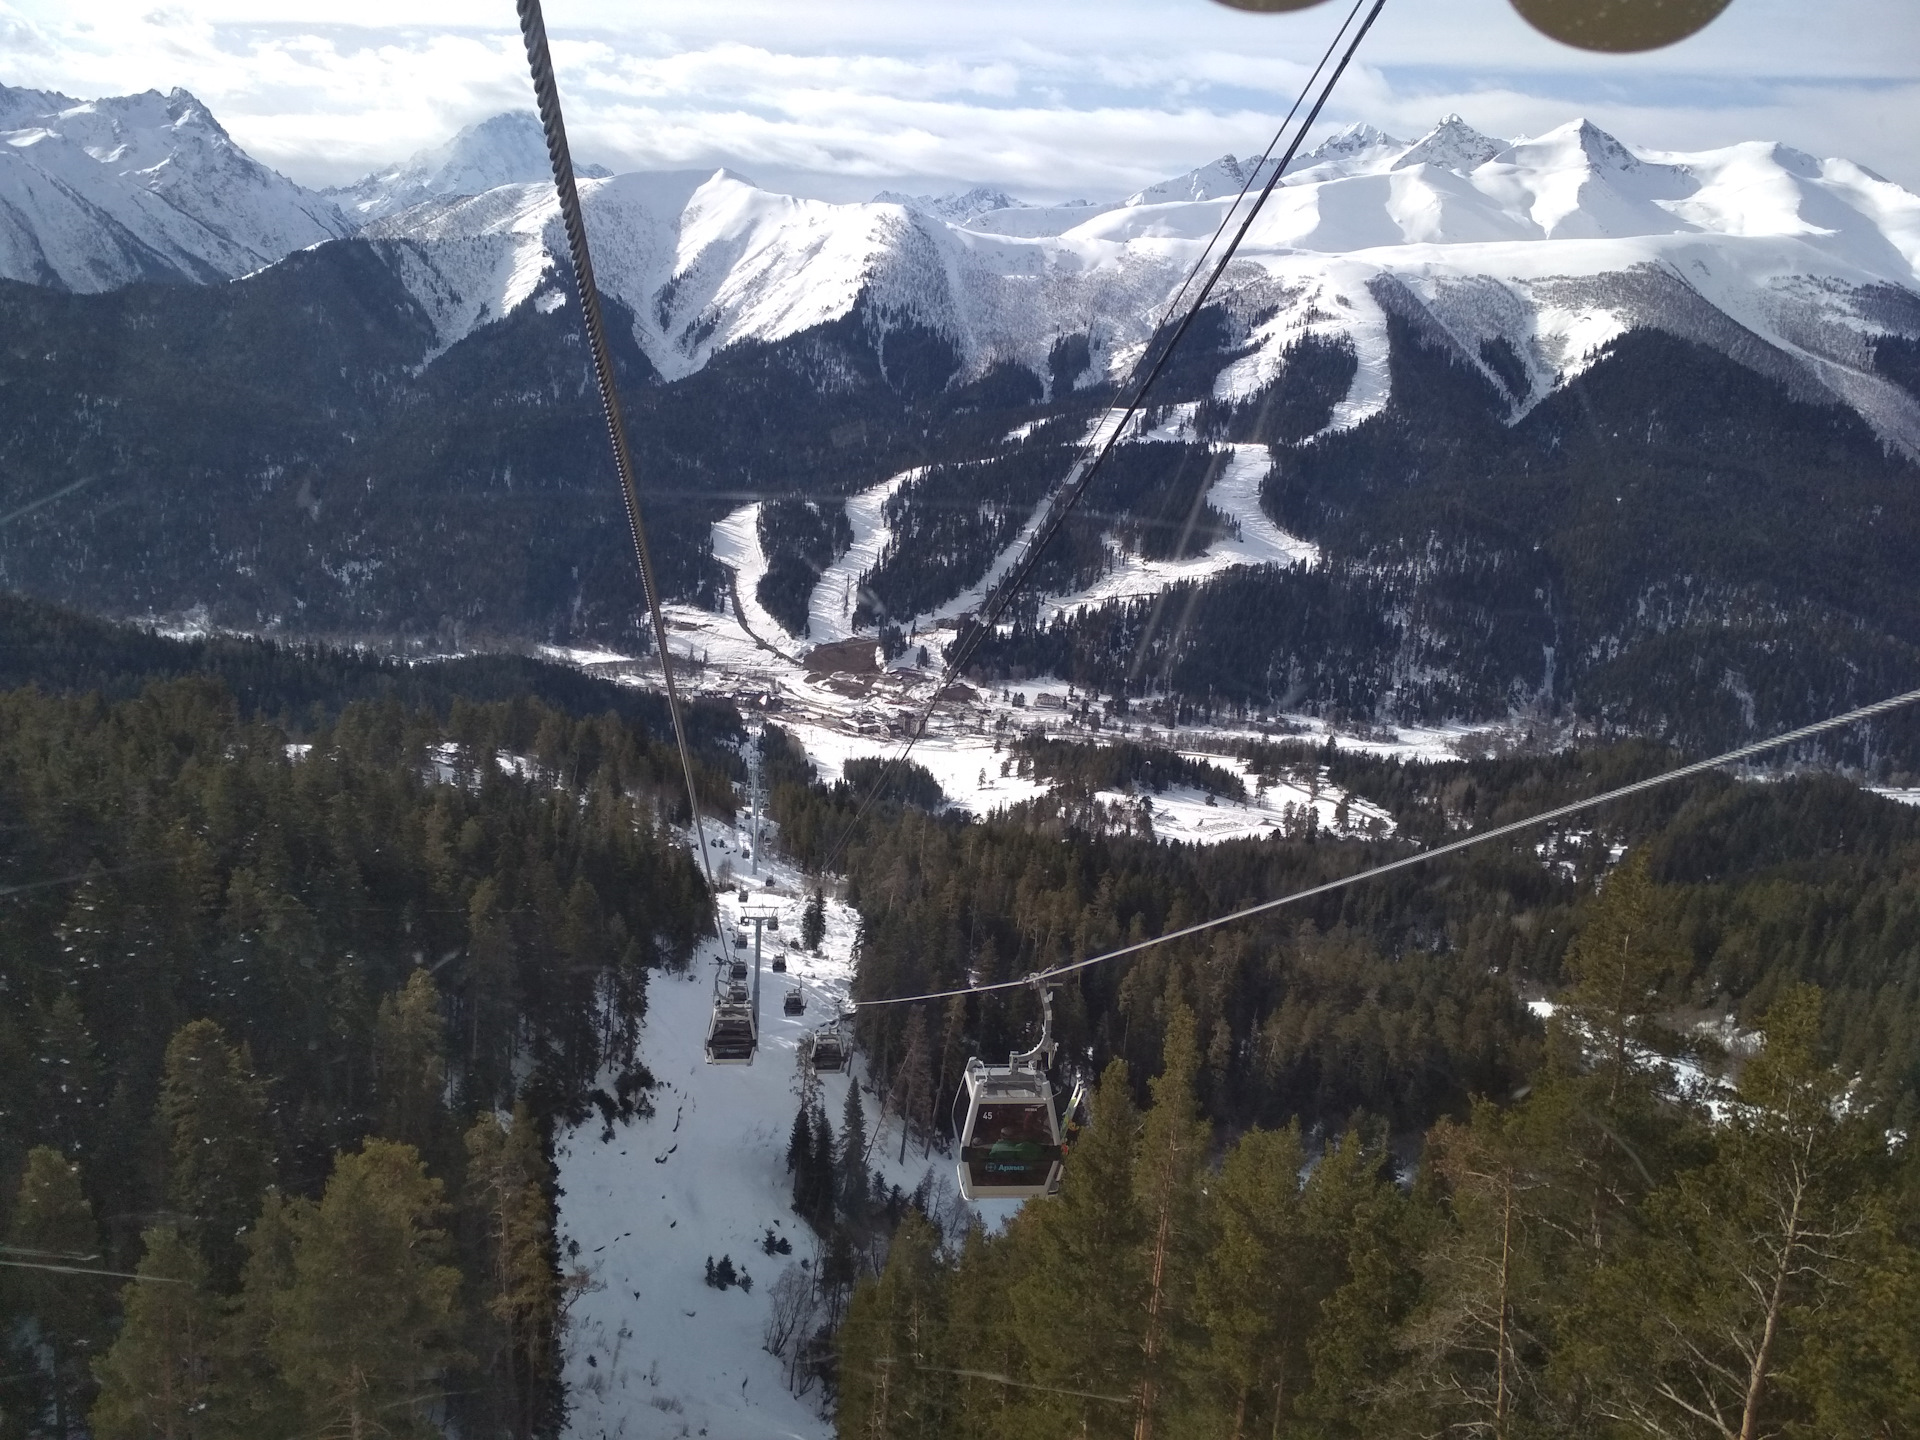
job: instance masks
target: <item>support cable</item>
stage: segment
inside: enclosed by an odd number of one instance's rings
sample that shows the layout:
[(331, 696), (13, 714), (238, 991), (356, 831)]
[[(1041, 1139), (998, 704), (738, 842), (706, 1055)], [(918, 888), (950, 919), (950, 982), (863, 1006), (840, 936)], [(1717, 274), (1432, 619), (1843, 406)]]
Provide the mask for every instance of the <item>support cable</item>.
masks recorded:
[[(922, 736), (935, 707), (1000, 620), (1037, 565), (1042, 553), (1086, 492), (1140, 410), (1145, 398), (1206, 304), (1254, 222), (1281, 179), (1386, 2), (1374, 0), (1370, 10), (1346, 44), (1338, 62), (1270, 176), (1147, 373), (1138, 383), (1115, 425), (1096, 427), (1060, 489), (1050, 498), (1046, 514), (1014, 566), (991, 591), (978, 619), (959, 636), (929, 697), (915, 714), (901, 745), (875, 779), (820, 868), (829, 871), (859, 825)], [(1211, 240), (1178, 293), (1183, 295), (1214, 245)], [(1262, 158), (1266, 159), (1302, 101), (1298, 99)], [(1300, 94), (1303, 100), (1327, 63), (1324, 56)], [(1353, 21), (1351, 13), (1326, 52), (1330, 56)], [(1238, 207), (1238, 199), (1225, 215), (1214, 239), (1225, 229)], [(1257, 167), (1240, 194), (1244, 196), (1258, 172)], [(1356, 0), (1354, 14), (1366, 0)]]
[(694, 843), (714, 906), (714, 923), (724, 960), (725, 944), (711, 862), (704, 837), (694, 764), (673, 672), (666, 626), (637, 491), (636, 470), (616, 387), (616, 379), (589, 251), (582, 211), (547, 40), (540, 0), (515, 0), (567, 240), (581, 312), (656, 647), (659, 652), (670, 716), (689, 800)]
[[(1246, 179), (1231, 205), (1227, 208), (1199, 257), (1189, 269), (1179, 289), (1167, 305), (1153, 333), (1157, 338), (1178, 311), (1181, 301), (1204, 270), (1207, 260), (1237, 214), (1241, 205), (1271, 159), (1274, 151), (1286, 134), (1297, 112), (1308, 96), (1366, 1), (1356, 0), (1346, 18), (1333, 37), (1263, 151), (1249, 170)], [(1284, 170), (1291, 157), (1291, 153), (1281, 162), (1280, 171)]]
[(1920, 690), (1912, 690), (1705, 760), (1692, 762), (1596, 795), (1341, 877), (1094, 956), (1055, 966), (1017, 979), (924, 994), (848, 1002), (859, 1009), (1025, 988), (1317, 897), (1609, 803), (1613, 801), (1759, 755), (1920, 702)]

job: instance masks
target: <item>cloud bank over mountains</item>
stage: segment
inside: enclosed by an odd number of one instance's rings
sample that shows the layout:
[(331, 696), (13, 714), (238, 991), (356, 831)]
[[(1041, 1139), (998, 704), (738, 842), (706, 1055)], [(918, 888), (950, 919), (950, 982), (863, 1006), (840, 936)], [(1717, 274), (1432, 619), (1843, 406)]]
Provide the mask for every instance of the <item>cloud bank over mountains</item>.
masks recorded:
[[(800, 11), (755, 0), (673, 0), (638, 11), (607, 0), (553, 6), (548, 19), (579, 155), (615, 170), (735, 167), (767, 184), (834, 201), (864, 198), (879, 189), (938, 194), (987, 181), (1043, 201), (1132, 192), (1205, 155), (1258, 149), (1338, 22), (1334, 4), (1286, 17), (1249, 16), (1198, 0), (1059, 0), (1045, 8), (991, 0), (967, 6), (903, 6), (883, 0), (828, 0)], [(1419, 134), (1435, 115), (1457, 110), (1488, 134), (1540, 134), (1577, 112), (1610, 130), (1693, 150), (1765, 135), (1816, 153), (1848, 155), (1913, 189), (1920, 178), (1920, 9), (1898, 0), (1832, 0), (1812, 28), (1798, 0), (1739, 0), (1697, 39), (1652, 57), (1592, 57), (1560, 48), (1528, 31), (1503, 0), (1442, 0), (1388, 9), (1326, 115), (1328, 130), (1361, 119), (1398, 134)], [(442, 0), (332, 6), (324, 22), (282, 0), (267, 0), (241, 21), (198, 0), (164, 6), (64, 6), (50, 0), (0, 0), (0, 41), (8, 58), (0, 82), (87, 96), (182, 86), (206, 101), (253, 156), (309, 186), (345, 185), (488, 116), (526, 104), (526, 79), (511, 5), (488, 19)]]

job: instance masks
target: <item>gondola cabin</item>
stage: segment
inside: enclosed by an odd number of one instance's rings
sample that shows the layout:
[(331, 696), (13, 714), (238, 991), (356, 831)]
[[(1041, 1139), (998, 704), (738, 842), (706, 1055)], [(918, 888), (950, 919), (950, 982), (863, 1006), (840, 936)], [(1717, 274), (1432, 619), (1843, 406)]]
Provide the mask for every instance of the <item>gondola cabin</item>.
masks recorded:
[(746, 979), (748, 974), (748, 966), (744, 960), (735, 959), (731, 964), (730, 973), (730, 978), (737, 981), (742, 981)]
[(749, 948), (748, 941), (743, 931), (736, 930), (734, 933), (733, 943), (736, 950), (744, 950)]
[(757, 1040), (751, 1012), (743, 1005), (720, 1003), (714, 1007), (705, 1046), (705, 1057), (708, 1064), (750, 1064), (754, 1057)]
[(786, 958), (782, 955), (776, 955), (770, 963), (770, 968), (777, 973), (785, 973), (787, 969)]
[(837, 1032), (827, 1031), (815, 1035), (811, 1051), (811, 1063), (815, 1073), (837, 1073), (848, 1069), (850, 1058), (848, 1049), (842, 1037)]
[(733, 982), (728, 986), (727, 997), (727, 1003), (733, 1005), (745, 1005), (749, 1003), (750, 997), (748, 988), (744, 982)]
[(1063, 1151), (1052, 1086), (1044, 1070), (1022, 1066), (991, 1066), (971, 1059), (966, 1070), (967, 1106), (958, 1170), (959, 1186), (966, 1200), (1039, 1198), (1056, 1192), (1061, 1178)]
[(786, 1015), (794, 1016), (803, 1014), (805, 1009), (804, 993), (799, 986), (789, 987), (784, 1000), (783, 1009)]

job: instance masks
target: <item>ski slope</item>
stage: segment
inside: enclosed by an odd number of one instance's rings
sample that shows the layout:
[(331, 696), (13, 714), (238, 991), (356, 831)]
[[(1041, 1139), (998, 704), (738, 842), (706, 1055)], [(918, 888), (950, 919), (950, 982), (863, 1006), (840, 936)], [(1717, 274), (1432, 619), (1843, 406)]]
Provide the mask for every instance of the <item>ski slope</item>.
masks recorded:
[(758, 534), (762, 505), (757, 502), (732, 512), (712, 527), (713, 557), (731, 572), (738, 617), (750, 636), (781, 657), (788, 658), (783, 643), (791, 637), (759, 600), (758, 587), (767, 570), (768, 563)]
[[(1350, 342), (1361, 368), (1333, 423), (1348, 426), (1378, 409), (1388, 386), (1383, 305), (1408, 315), (1499, 384), (1481, 349), (1494, 340), (1511, 347), (1527, 383), (1512, 399), (1518, 415), (1578, 373), (1610, 338), (1655, 324), (1777, 374), (1799, 395), (1853, 406), (1893, 445), (1920, 455), (1920, 401), (1875, 369), (1875, 335), (1920, 336), (1920, 197), (1848, 160), (1757, 140), (1691, 153), (1628, 145), (1579, 118), (1527, 139), (1484, 136), (1453, 115), (1412, 143), (1356, 125), (1301, 157), (1250, 230), (1215, 299), (1251, 329), (1248, 351), (1219, 380), (1221, 396), (1247, 395), (1273, 377), (1288, 346), (1307, 334)], [(842, 205), (773, 193), (728, 170), (608, 175), (583, 167), (579, 184), (601, 285), (632, 312), (635, 340), (667, 380), (694, 373), (730, 344), (786, 340), (863, 308), (874, 337), (911, 322), (947, 340), (967, 377), (1011, 361), (1050, 381), (1049, 355), (1060, 336), (1085, 335), (1096, 372), (1116, 376), (1153, 330), (1255, 168), (1230, 155), (1116, 201), (1029, 207), (985, 189), (951, 203), (915, 198)], [(143, 279), (219, 282), (358, 228), (433, 320), (437, 353), (528, 302), (557, 303), (563, 241), (533, 117), (516, 111), (473, 124), (446, 144), (334, 193), (312, 193), (253, 161), (185, 91), (92, 99), (0, 88), (0, 276), (75, 290), (105, 290)]]
[(1272, 458), (1265, 445), (1235, 444), (1220, 447), (1224, 454), (1204, 498), (1239, 530), (1219, 537), (1198, 554), (1175, 560), (1150, 560), (1136, 554), (1117, 553), (1112, 570), (1081, 591), (1046, 599), (1041, 612), (1050, 619), (1114, 601), (1155, 597), (1176, 584), (1206, 581), (1236, 567), (1270, 565), (1318, 565), (1321, 557), (1317, 546), (1278, 527), (1265, 512), (1258, 499), (1261, 485), (1272, 466)]
[[(580, 1267), (589, 1285), (572, 1306), (564, 1375), (573, 1407), (566, 1433), (575, 1440), (661, 1440), (695, 1436), (829, 1440), (834, 1427), (820, 1412), (820, 1390), (795, 1398), (784, 1382), (782, 1364), (762, 1347), (771, 1286), (785, 1267), (816, 1260), (812, 1230), (792, 1213), (784, 1155), (802, 1086), (796, 1048), (804, 1033), (835, 1015), (850, 985), (857, 916), (849, 907), (829, 901), (827, 936), (817, 957), (784, 946), (797, 938), (804, 888), (793, 867), (763, 858), (761, 880), (772, 879), (783, 916), (779, 933), (767, 932), (765, 960), (777, 949), (788, 956), (789, 974), (762, 973), (760, 1053), (752, 1065), (707, 1066), (702, 1047), (711, 1003), (712, 944), (708, 943), (685, 976), (652, 972), (640, 1054), (658, 1082), (651, 1096), (655, 1115), (618, 1127), (604, 1140), (599, 1119), (556, 1137), (563, 1265)], [(949, 1207), (955, 1206), (951, 1159), (911, 1143), (899, 1161), (900, 1126), (866, 1096), (870, 1167), (910, 1194), (931, 1166)], [(746, 878), (746, 832), (707, 826), (714, 863), (737, 867), (759, 902), (769, 892)], [(725, 1255), (752, 1278), (752, 1290), (710, 1288), (704, 1283), (705, 1261)], [(822, 1102), (838, 1135), (850, 1074), (818, 1076)], [(806, 990), (807, 1015), (787, 1018), (781, 1002), (789, 979)], [(790, 1255), (765, 1255), (759, 1243), (769, 1227), (792, 1244)], [(738, 891), (729, 889), (720, 901), (729, 934), (739, 920)]]

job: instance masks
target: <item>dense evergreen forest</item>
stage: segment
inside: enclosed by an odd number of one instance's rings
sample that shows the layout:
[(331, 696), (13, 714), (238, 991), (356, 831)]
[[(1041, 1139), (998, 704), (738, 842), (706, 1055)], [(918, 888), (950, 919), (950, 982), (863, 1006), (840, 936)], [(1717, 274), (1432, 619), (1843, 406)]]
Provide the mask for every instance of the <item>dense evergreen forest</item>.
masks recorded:
[[(1205, 496), (1220, 439), (1274, 447), (1265, 508), (1325, 555), (1317, 569), (1239, 571), (1149, 602), (1122, 602), (1042, 625), (1035, 600), (979, 657), (986, 678), (1046, 669), (1109, 693), (1236, 710), (1281, 707), (1370, 720), (1487, 717), (1526, 705), (1602, 727), (1710, 748), (1920, 683), (1920, 623), (1905, 590), (1916, 541), (1914, 469), (1847, 407), (1825, 402), (1791, 360), (1749, 338), (1726, 353), (1651, 327), (1621, 335), (1551, 394), (1503, 341), (1468, 347), (1406, 286), (1382, 280), (1391, 387), (1385, 408), (1337, 434), (1327, 429), (1360, 363), (1347, 343), (1300, 338), (1264, 390), (1233, 403), (1212, 396), (1220, 369), (1244, 358), (1262, 312), (1209, 307), (1163, 373), (1153, 404), (1193, 403), (1196, 443), (1122, 447), (1037, 567), (1034, 593), (1085, 586), (1122, 550), (1163, 558), (1196, 550), (1226, 525)], [(530, 640), (646, 644), (628, 584), (625, 529), (576, 330), (566, 311), (525, 305), (436, 354), (432, 323), (395, 277), (391, 242), (333, 242), (211, 291), (142, 284), (95, 296), (0, 283), (0, 393), (37, 423), (0, 434), (0, 574), (12, 588), (114, 614), (205, 613), (215, 624), (466, 649)], [(903, 622), (967, 589), (1067, 473), (1074, 444), (1112, 392), (1091, 369), (1088, 335), (1061, 336), (1045, 378), (1007, 363), (970, 375), (952, 341), (862, 303), (843, 319), (777, 343), (728, 346), (698, 373), (665, 383), (607, 301), (666, 592), (709, 608), (727, 603), (727, 576), (711, 557), (709, 526), (747, 497), (765, 497), (770, 566), (762, 596), (794, 634), (804, 628), (808, 578), (844, 547), (843, 497), (913, 469), (888, 509), (895, 540), (856, 598), (863, 623)], [(1902, 721), (1841, 758), (1920, 771), (1920, 730)], [(1873, 365), (1894, 384), (1912, 385), (1913, 341), (1876, 339)]]
[[(868, 1167), (874, 1111), (903, 1120), (897, 1144), (939, 1150), (965, 1058), (1022, 1049), (1037, 1017), (1027, 994), (862, 1012), (866, 1081), (833, 1117), (803, 1088), (788, 1149), (794, 1209), (822, 1238), (819, 1272), (769, 1297), (768, 1348), (850, 1436), (1906, 1436), (1920, 1424), (1920, 1168), (1907, 1141), (1920, 1113), (1920, 812), (1811, 772), (1756, 781), (1715, 774), (1619, 802), (1585, 821), (1440, 860), (1076, 977), (1055, 1002), (1065, 1063), (1100, 1079), (1059, 1198), (1027, 1207), (1002, 1234), (968, 1230), (934, 1193), (891, 1190)], [(0, 700), (0, 1224), (12, 1259), (143, 1278), (5, 1269), (4, 1435), (557, 1434), (566, 1410), (556, 1362), (571, 1281), (555, 1236), (554, 1128), (650, 1111), (641, 1044), (649, 971), (686, 962), (709, 914), (702, 882), (671, 836), (678, 776), (649, 703), (518, 660), (447, 668), (233, 641), (175, 642), (21, 604), (7, 609), (0, 660), (45, 672)], [(1016, 977), (1656, 772), (1673, 752), (1647, 741), (1421, 765), (1295, 742), (1246, 744), (1217, 764), (1136, 743), (1106, 748), (1016, 736), (1004, 758), (1056, 791), (983, 821), (954, 812), (926, 770), (904, 765), (853, 834), (833, 879), (862, 914), (856, 993), (871, 996)], [(1392, 826), (1290, 819), (1267, 840), (1173, 846), (1096, 796), (1194, 785), (1233, 798), (1278, 781), (1365, 798)], [(875, 761), (827, 778), (772, 724), (758, 738), (783, 844), (818, 868), (880, 772)], [(702, 710), (704, 782), (717, 808), (740, 770), (738, 717)]]
[[(675, 753), (639, 715), (593, 705), (608, 688), (512, 661), (439, 669), (238, 642), (179, 643), (13, 606), (0, 654), (45, 660), (37, 685), (0, 692), (0, 1226), (12, 1264), (0, 1282), (0, 1434), (100, 1437), (346, 1434), (552, 1435), (564, 1415), (556, 1352), (566, 1297), (554, 1232), (550, 1134), (556, 1125), (645, 1111), (651, 1080), (637, 1053), (650, 969), (685, 964), (710, 915), (705, 887), (666, 825), (686, 808)], [(724, 804), (738, 752), (707, 750), (706, 788)], [(542, 680), (578, 709), (532, 698)]]
[(758, 534), (768, 567), (757, 588), (758, 599), (792, 636), (805, 638), (808, 634), (811, 596), (822, 572), (847, 551), (853, 540), (843, 501), (806, 499), (796, 497), (765, 502), (759, 515)]
[[(1410, 294), (1387, 294), (1391, 397), (1380, 413), (1345, 431), (1321, 434), (1351, 372), (1351, 354), (1330, 346), (1297, 347), (1270, 388), (1239, 404), (1205, 401), (1196, 418), (1205, 435), (1271, 443), (1275, 462), (1262, 502), (1278, 523), (1322, 547), (1322, 565), (1236, 571), (1150, 600), (1118, 601), (1043, 624), (1031, 599), (1012, 635), (992, 637), (978, 652), (982, 678), (1051, 673), (1118, 697), (1160, 696), (1218, 712), (1306, 709), (1345, 720), (1439, 721), (1533, 707), (1615, 733), (1655, 734), (1684, 748), (1709, 751), (1920, 685), (1920, 622), (1903, 579), (1920, 538), (1913, 462), (1889, 452), (1856, 414), (1800, 395), (1785, 380), (1664, 332), (1640, 329), (1611, 342), (1586, 370), (1515, 420), (1510, 355), (1467, 356)], [(1906, 715), (1837, 742), (1832, 758), (1892, 771), (1920, 771), (1920, 721)], [(1059, 539), (1042, 562), (1051, 586), (1073, 571), (1072, 540)], [(1105, 478), (1087, 493), (1090, 508), (1108, 506)]]
[(935, 465), (904, 483), (882, 507), (892, 537), (875, 566), (861, 577), (861, 592), (852, 616), (856, 625), (870, 626), (889, 620), (904, 622), (980, 581), (999, 552), (1009, 545), (1072, 460), (1071, 447), (1026, 439), (1001, 454), (981, 459)]
[[(437, 353), (432, 322), (396, 277), (405, 243), (355, 240), (326, 243), (231, 284), (207, 288), (143, 283), (92, 296), (0, 281), (0, 395), (36, 423), (0, 432), (0, 578), (11, 588), (97, 611), (136, 616), (204, 609), (215, 625), (306, 634), (428, 641), (441, 649), (581, 637), (645, 647), (630, 580), (630, 542), (574, 311), (526, 304)], [(625, 306), (602, 296), (667, 593), (713, 607), (725, 601), (725, 574), (712, 560), (708, 528), (740, 502), (740, 494), (839, 497), (911, 467), (981, 452), (1039, 413), (1040, 380), (1010, 365), (964, 380), (951, 342), (862, 302), (848, 316), (784, 342), (731, 345), (694, 376), (666, 385), (634, 342)]]
[[(1920, 1422), (1920, 1170), (1908, 1141), (1920, 1102), (1920, 815), (1824, 775), (1754, 783), (1717, 775), (1617, 803), (1586, 825), (1483, 848), (1072, 978), (1055, 1002), (1065, 1055), (1102, 1078), (1058, 1200), (1028, 1205), (1003, 1233), (954, 1235), (909, 1203), (884, 1265), (853, 1289), (834, 1351), (842, 1436), (1497, 1436), (1902, 1436)], [(847, 890), (864, 918), (857, 993), (880, 996), (1007, 978), (1154, 934), (1661, 769), (1672, 754), (1645, 742), (1553, 755), (1416, 766), (1295, 744), (1244, 748), (1256, 773), (1361, 794), (1394, 817), (1393, 837), (1298, 826), (1273, 839), (1197, 849), (1158, 843), (1104, 822), (1090, 791), (1192, 781), (1165, 760), (1027, 741), (1017, 760), (1067, 780), (1060, 794), (979, 824), (903, 799), (864, 822), (847, 852)], [(1020, 993), (863, 1012), (859, 1022), (882, 1105), (938, 1136), (966, 1058), (1023, 1048), (1037, 1011)], [(765, 737), (783, 831), (801, 852), (834, 843), (858, 796), (813, 782), (778, 732)], [(1549, 1023), (1521, 1002), (1552, 996)]]
[[(1142, 956), (1117, 972), (1091, 971), (1061, 996), (1055, 1019), (1071, 1054), (1127, 1058), (1137, 1076), (1153, 1073), (1161, 1052), (1160, 998), (1171, 975), (1181, 975), (1207, 1043), (1200, 1093), (1218, 1124), (1340, 1123), (1357, 1108), (1415, 1132), (1482, 1095), (1505, 1096), (1524, 1085), (1540, 1053), (1541, 1030), (1522, 1001), (1556, 993), (1596, 887), (1621, 846), (1646, 857), (1673, 964), (1660, 974), (1659, 1006), (1683, 1018), (1666, 1041), (1697, 1064), (1719, 1062), (1717, 1031), (1692, 1022), (1722, 1016), (1751, 1029), (1775, 995), (1800, 982), (1825, 989), (1825, 1051), (1876, 1088), (1902, 1128), (1920, 1116), (1920, 813), (1817, 774), (1759, 785), (1714, 775), (1614, 803), (1589, 822), (1481, 847)], [(1150, 795), (1157, 779), (1194, 783), (1171, 754), (1152, 767), (1088, 748), (1082, 760), (1057, 743), (1014, 758), (1068, 779), (1055, 794), (979, 823), (906, 801), (877, 807), (846, 848), (847, 892), (864, 917), (859, 994), (902, 994), (1015, 977), (1324, 881), (1482, 826), (1505, 822), (1656, 773), (1673, 755), (1645, 741), (1579, 752), (1432, 765), (1405, 764), (1300, 745), (1248, 747), (1243, 758), (1272, 779), (1339, 787), (1393, 816), (1392, 835), (1294, 824), (1269, 839), (1197, 847), (1160, 843), (1090, 799), (1091, 787), (1118, 782)], [(865, 790), (806, 782), (769, 726), (772, 809), (797, 855), (819, 859), (837, 842)], [(933, 1028), (949, 1036), (947, 1057), (925, 1054), (925, 1091), (937, 1114), (957, 1082), (956, 1045), (975, 1055), (1012, 1051), (1035, 1019), (1017, 992), (947, 1016)], [(881, 1075), (891, 1075), (904, 1056), (907, 1015), (886, 1009), (862, 1015), (863, 1037)]]
[[(1126, 1062), (1108, 1065), (1057, 1200), (1027, 1205), (1002, 1233), (951, 1244), (915, 1215), (899, 1227), (882, 1274), (856, 1290), (839, 1336), (839, 1434), (848, 1437), (1259, 1437), (1616, 1436), (1908, 1436), (1920, 1425), (1920, 1273), (1914, 1164), (1889, 1146), (1881, 1113), (1844, 1103), (1846, 1087), (1818, 1056), (1819, 991), (1784, 990), (1765, 1014), (1765, 1043), (1744, 1065), (1718, 1116), (1672, 1103), (1632, 1042), (1610, 942), (1632, 924), (1632, 889), (1623, 885), (1570, 958), (1570, 1003), (1525, 1097), (1435, 1124), (1410, 1185), (1377, 1126), (1363, 1120), (1326, 1133), (1254, 1128), (1221, 1146), (1200, 1105), (1207, 1045), (1175, 982), (1163, 997), (1165, 1053), (1143, 1105)], [(1658, 954), (1630, 946), (1636, 970)]]

